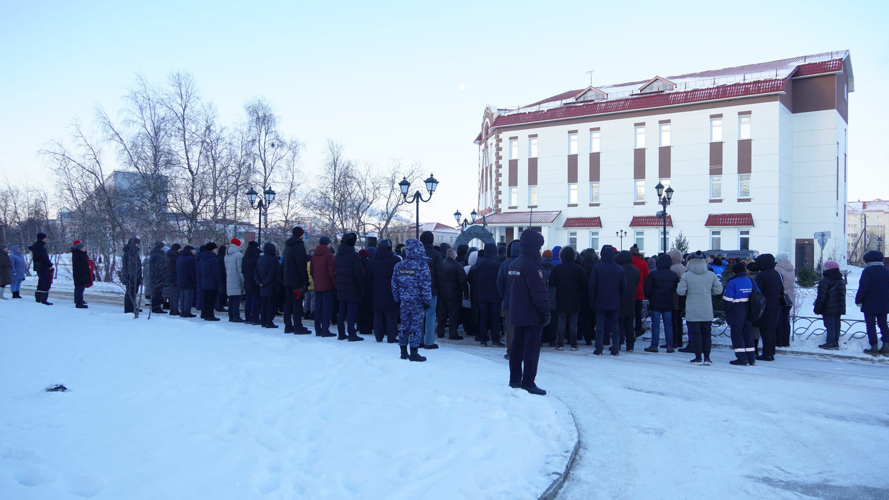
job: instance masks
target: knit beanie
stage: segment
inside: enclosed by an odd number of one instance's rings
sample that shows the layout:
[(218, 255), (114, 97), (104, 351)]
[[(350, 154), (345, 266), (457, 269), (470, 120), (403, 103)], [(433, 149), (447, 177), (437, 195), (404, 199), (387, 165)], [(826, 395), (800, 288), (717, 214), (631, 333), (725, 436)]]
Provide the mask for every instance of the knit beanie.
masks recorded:
[(885, 259), (882, 253), (876, 250), (867, 252), (864, 256), (865, 263), (877, 262), (881, 262)]
[(176, 243), (171, 246), (171, 250), (177, 251), (181, 249), (182, 248), (180, 244)]
[(553, 257), (553, 253), (551, 250), (547, 249), (542, 253), (542, 257), (546, 257), (551, 258)]
[(824, 263), (824, 270), (839, 269), (840, 265), (836, 262), (837, 261), (829, 260)]
[(305, 232), (302, 227), (297, 226), (292, 229), (292, 232), (293, 236), (299, 237), (306, 233)]
[(363, 249), (359, 251), (359, 256), (363, 258), (368, 258), (370, 257), (370, 253), (367, 249)]
[(82, 242), (78, 242), (78, 243), (74, 245), (74, 249), (77, 250), (82, 250), (85, 246)]
[(204, 250), (207, 251), (211, 251), (219, 247), (214, 243), (216, 242), (209, 242), (204, 246)]
[(348, 246), (352, 246), (353, 247), (356, 245), (357, 241), (357, 234), (353, 233), (347, 233), (343, 238), (342, 242)]
[(420, 236), (420, 242), (424, 244), (425, 245), (430, 245), (434, 243), (434, 234), (430, 231), (424, 231)]
[(73, 242), (73, 246), (77, 247), (75, 246), (78, 244), (83, 242), (80, 240), (76, 240)]
[(740, 274), (745, 272), (746, 271), (746, 267), (744, 263), (745, 262), (739, 261), (732, 266), (732, 270), (733, 274)]
[(252, 247), (258, 248), (259, 246), (259, 244), (256, 240), (248, 242), (248, 248), (254, 248)]
[(238, 247), (240, 247), (242, 243), (240, 239), (234, 238), (230, 240), (231, 245)]
[(41, 241), (46, 238), (47, 238), (47, 235), (45, 233), (39, 232), (41, 233), (37, 233), (37, 241)]
[(331, 243), (331, 239), (330, 238), (326, 236), (322, 236), (319, 241), (319, 244), (323, 246), (329, 245)]

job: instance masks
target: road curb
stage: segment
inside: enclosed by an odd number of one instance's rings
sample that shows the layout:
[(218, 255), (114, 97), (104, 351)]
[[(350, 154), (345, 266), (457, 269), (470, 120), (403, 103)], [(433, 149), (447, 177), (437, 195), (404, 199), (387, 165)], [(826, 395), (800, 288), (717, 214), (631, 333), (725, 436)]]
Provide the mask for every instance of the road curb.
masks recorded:
[(571, 417), (577, 437), (575, 444), (563, 471), (561, 472), (554, 472), (557, 476), (549, 486), (537, 500), (554, 500), (557, 496), (564, 485), (572, 469), (581, 444), (581, 439), (580, 432), (573, 412), (561, 399), (557, 398), (565, 407)]

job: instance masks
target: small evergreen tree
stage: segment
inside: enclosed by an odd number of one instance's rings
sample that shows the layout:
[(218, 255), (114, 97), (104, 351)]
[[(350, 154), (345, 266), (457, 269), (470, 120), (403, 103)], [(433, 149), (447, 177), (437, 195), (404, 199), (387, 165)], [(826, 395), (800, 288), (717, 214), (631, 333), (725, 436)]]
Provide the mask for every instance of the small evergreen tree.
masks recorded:
[(821, 277), (813, 268), (809, 267), (803, 267), (798, 271), (797, 276), (797, 283), (800, 287), (807, 288), (811, 288), (815, 286)]
[(684, 255), (688, 253), (689, 247), (688, 240), (684, 235), (682, 231), (680, 231), (674, 240), (672, 247), (673, 250), (677, 250)]

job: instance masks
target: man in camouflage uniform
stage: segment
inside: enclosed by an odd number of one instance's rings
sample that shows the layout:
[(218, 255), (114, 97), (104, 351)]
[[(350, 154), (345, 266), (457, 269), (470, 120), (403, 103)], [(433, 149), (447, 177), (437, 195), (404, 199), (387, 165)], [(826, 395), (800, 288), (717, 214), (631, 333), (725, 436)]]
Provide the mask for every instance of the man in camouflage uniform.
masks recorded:
[[(424, 327), (425, 313), (432, 301), (431, 286), (431, 277), (423, 244), (418, 239), (411, 239), (406, 242), (405, 251), (406, 259), (395, 266), (391, 285), (394, 301), (400, 304), (401, 330), (398, 336), (402, 359), (421, 362), (427, 359), (418, 354), (421, 333)], [(410, 345), (410, 356), (407, 351), (408, 341)]]

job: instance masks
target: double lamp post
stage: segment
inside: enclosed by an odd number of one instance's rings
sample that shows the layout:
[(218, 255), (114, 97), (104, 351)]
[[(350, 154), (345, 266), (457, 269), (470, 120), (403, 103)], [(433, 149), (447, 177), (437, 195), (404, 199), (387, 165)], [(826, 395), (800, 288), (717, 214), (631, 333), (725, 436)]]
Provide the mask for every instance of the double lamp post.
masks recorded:
[(406, 203), (416, 203), (416, 237), (419, 241), (420, 232), (419, 205), (420, 201), (427, 202), (431, 200), (431, 198), (435, 191), (439, 182), (430, 173), (430, 177), (424, 181), (429, 197), (424, 199), (420, 190), (418, 189), (414, 194), (409, 197), (408, 193), (410, 189), (410, 183), (405, 176), (399, 184), (403, 198)]
[(663, 210), (656, 213), (657, 217), (662, 219), (663, 225), (663, 253), (666, 253), (668, 249), (667, 224), (667, 206), (670, 204), (674, 191), (671, 187), (665, 188), (660, 181), (655, 187), (658, 195), (658, 203), (662, 206)]
[(262, 248), (262, 240), (261, 240), (263, 216), (265, 217), (267, 227), (268, 208), (274, 200), (276, 193), (269, 186), (263, 193), (263, 200), (262, 198), (257, 201), (258, 193), (252, 188), (246, 193), (252, 209), (259, 211), (259, 222), (257, 234), (258, 242), (260, 249)]

